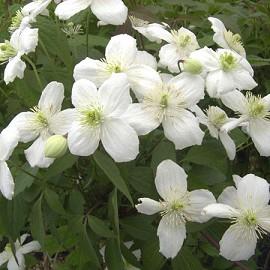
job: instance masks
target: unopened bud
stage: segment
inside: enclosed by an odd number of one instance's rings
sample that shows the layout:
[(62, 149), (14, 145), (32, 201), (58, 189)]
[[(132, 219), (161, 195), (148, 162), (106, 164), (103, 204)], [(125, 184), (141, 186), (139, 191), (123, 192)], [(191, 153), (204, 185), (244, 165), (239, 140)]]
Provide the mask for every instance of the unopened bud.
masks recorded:
[(188, 59), (184, 61), (183, 65), (183, 69), (186, 73), (187, 72), (194, 74), (200, 74), (202, 71), (202, 65), (198, 60), (192, 59)]
[(54, 135), (49, 138), (48, 139), (45, 144), (45, 156), (49, 158), (59, 158), (63, 156), (66, 152), (68, 147), (67, 144), (67, 139), (64, 137), (60, 135)]

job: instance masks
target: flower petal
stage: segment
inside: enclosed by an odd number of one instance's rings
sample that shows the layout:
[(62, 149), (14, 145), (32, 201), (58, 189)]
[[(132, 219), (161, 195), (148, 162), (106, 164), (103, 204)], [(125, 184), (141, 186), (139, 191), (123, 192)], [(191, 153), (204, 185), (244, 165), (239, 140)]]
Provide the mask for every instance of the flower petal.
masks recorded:
[(131, 65), (134, 61), (136, 57), (137, 53), (136, 40), (132, 37), (126, 34), (123, 34), (112, 37), (107, 46), (106, 49), (105, 53), (106, 59), (108, 63), (119, 63), (123, 67), (127, 67)]
[(46, 158), (44, 153), (45, 143), (46, 138), (44, 138), (38, 137), (30, 147), (24, 151), (25, 155), (27, 160), (31, 166), (31, 167), (48, 168), (54, 161), (54, 159), (50, 158)]
[(236, 147), (234, 142), (229, 135), (225, 132), (220, 132), (219, 135), (219, 137), (223, 145), (230, 160), (234, 160), (236, 153)]
[(186, 237), (186, 230), (185, 225), (184, 223), (175, 225), (176, 224), (171, 224), (171, 219), (170, 215), (166, 215), (164, 216), (163, 216), (159, 224), (157, 234), (159, 238), (160, 248), (160, 252), (167, 258), (172, 258), (176, 257), (176, 256), (180, 250)]
[(9, 260), (10, 256), (10, 254), (8, 252), (4, 251), (0, 253), (0, 266), (1, 266)]
[(12, 254), (12, 256), (9, 260), (7, 265), (7, 269), (10, 270), (21, 270), (25, 269), (25, 261), (24, 257), (21, 253), (17, 252), (16, 253), (16, 257), (18, 261), (18, 265), (17, 263), (14, 256)]
[(9, 62), (6, 67), (4, 73), (4, 80), (6, 84), (10, 84), (8, 83), (13, 82), (16, 77), (20, 78), (21, 80), (24, 76), (24, 72), (26, 67), (26, 64), (21, 60), (20, 56), (15, 56), (15, 57), (10, 59)]
[(237, 196), (237, 192), (236, 188), (232, 186), (229, 186), (225, 188), (218, 198), (218, 202), (222, 204), (225, 204), (231, 206), (232, 208), (239, 209), (240, 207), (239, 201)]
[(101, 135), (101, 140), (104, 147), (108, 154), (117, 162), (125, 162), (130, 161), (135, 159), (139, 152), (139, 140), (135, 130), (130, 126), (120, 119), (114, 119), (112, 118), (107, 120), (103, 123)]
[(202, 209), (208, 205), (216, 203), (216, 199), (210, 191), (202, 189), (199, 190), (196, 190), (189, 192), (189, 201), (188, 205), (184, 207), (184, 210), (187, 215), (189, 220), (195, 222), (204, 223), (202, 222), (206, 222), (212, 217), (202, 214)]
[(224, 33), (227, 32), (227, 31), (223, 23), (223, 22), (216, 18), (212, 17), (208, 17), (208, 19), (212, 24), (211, 28), (212, 28), (215, 33), (213, 37), (214, 42), (219, 45), (219, 46), (223, 48), (228, 49), (230, 48), (226, 41), (224, 37)]
[(156, 213), (161, 211), (162, 210), (162, 206), (161, 203), (151, 199), (147, 198), (139, 198), (138, 200), (140, 203), (136, 205), (136, 208), (139, 213), (147, 214), (148, 215), (152, 215)]
[(90, 81), (86, 79), (80, 79), (73, 84), (72, 93), (72, 104), (77, 108), (82, 108), (87, 107), (92, 104), (97, 102), (97, 89), (95, 85)]
[(239, 69), (240, 70), (235, 70), (232, 74), (233, 79), (235, 86), (236, 89), (241, 90), (251, 90), (257, 86), (258, 85), (256, 82), (247, 70)]
[(171, 160), (164, 160), (159, 164), (157, 168), (155, 182), (156, 188), (160, 196), (166, 201), (170, 201), (174, 199), (178, 198), (186, 193), (187, 189), (187, 175), (183, 169), (183, 168)]
[(182, 110), (178, 115), (170, 117), (165, 118), (162, 123), (164, 129), (164, 133), (167, 138), (175, 144), (176, 149), (180, 150), (193, 145), (200, 145), (202, 142), (204, 136), (204, 132), (200, 129), (198, 120), (193, 114), (186, 110)]
[(167, 44), (163, 46), (162, 46), (159, 52), (160, 64), (165, 67), (168, 67), (168, 70), (173, 73), (179, 73), (180, 71), (179, 67), (178, 66), (178, 61), (183, 59), (179, 53), (179, 52), (176, 46), (172, 44)]
[(236, 112), (241, 112), (239, 113), (243, 114), (246, 112), (247, 108), (247, 103), (246, 98), (242, 93), (242, 92), (236, 90), (231, 92), (230, 92), (223, 95), (220, 98), (223, 104), (227, 107), (231, 109)]
[(103, 62), (98, 60), (94, 60), (90, 58), (86, 58), (83, 60), (75, 66), (73, 75), (75, 80), (86, 79), (91, 81), (98, 87), (107, 79), (112, 75), (106, 70), (107, 64)]
[(38, 106), (41, 110), (47, 114), (52, 115), (60, 111), (61, 109), (62, 103), (64, 99), (64, 85), (55, 81), (53, 81), (46, 86), (42, 93), (39, 101)]
[(8, 167), (6, 162), (0, 161), (0, 188), (1, 192), (6, 199), (11, 200), (14, 194), (14, 181), (10, 171)]
[(91, 7), (92, 12), (95, 14), (98, 19), (107, 24), (118, 25), (123, 25), (127, 18), (128, 9), (124, 4), (122, 0), (93, 0)]
[(147, 52), (145, 51), (137, 51), (136, 57), (134, 62), (132, 63), (136, 65), (136, 64), (141, 65), (145, 65), (149, 66), (155, 70), (157, 69), (157, 63), (156, 58)]
[[(241, 226), (236, 224), (229, 227), (229, 228), (224, 234), (221, 240), (220, 241), (220, 254), (227, 259), (233, 261), (248, 260), (251, 256), (255, 254), (256, 245), (257, 243), (257, 238), (254, 236), (257, 234), (250, 234), (250, 232), (248, 228), (246, 232), (244, 231), (245, 227), (241, 227)], [(249, 236), (247, 239), (247, 235)]]
[(239, 214), (238, 210), (237, 210), (230, 206), (225, 204), (219, 203), (213, 203), (215, 204), (211, 204), (203, 208), (202, 213), (210, 217), (229, 218), (237, 217)]
[(11, 155), (14, 149), (18, 144), (19, 139), (19, 135), (18, 130), (14, 127), (9, 126), (3, 130), (2, 131), (0, 135), (0, 161), (3, 161), (9, 159), (10, 155)]
[(82, 156), (88, 156), (94, 153), (96, 150), (99, 144), (100, 138), (100, 127), (92, 127), (94, 128), (89, 127), (85, 127), (81, 126), (79, 122), (74, 122), (68, 134), (68, 145), (71, 153), (75, 155)]
[(18, 251), (23, 254), (31, 253), (32, 252), (39, 251), (41, 248), (41, 246), (38, 241), (34, 241), (30, 242), (20, 247)]
[(16, 38), (17, 43), (15, 42), (13, 42), (13, 38), (11, 36), (11, 40), (10, 41), (12, 45), (13, 46), (22, 54), (27, 54), (31, 52), (34, 52), (38, 44), (38, 30), (36, 27), (35, 29), (28, 27), (27, 27), (23, 29), (24, 30), (19, 29), (14, 32), (12, 36), (18, 34), (18, 38)]
[(61, 20), (67, 20), (76, 14), (90, 6), (92, 2), (92, 0), (66, 0), (56, 6), (55, 13)]
[(98, 91), (99, 100), (103, 108), (103, 111), (106, 116), (110, 115), (111, 117), (115, 117), (120, 116), (125, 112), (132, 101), (129, 91), (129, 85), (126, 74), (113, 74), (110, 79), (106, 80), (101, 86)]

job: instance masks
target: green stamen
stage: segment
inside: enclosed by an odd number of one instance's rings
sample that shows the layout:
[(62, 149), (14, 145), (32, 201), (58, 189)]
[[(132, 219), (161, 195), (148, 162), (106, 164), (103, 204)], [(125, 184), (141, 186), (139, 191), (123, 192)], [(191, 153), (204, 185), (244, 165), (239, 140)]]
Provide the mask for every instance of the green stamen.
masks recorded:
[(227, 52), (223, 53), (220, 57), (220, 60), (221, 68), (226, 72), (230, 71), (237, 67), (237, 60), (233, 55), (232, 53), (228, 53)]
[(0, 62), (4, 62), (8, 60), (10, 58), (14, 57), (17, 53), (17, 51), (11, 46), (10, 42), (6, 40), (5, 43), (0, 43)]
[(94, 126), (95, 126), (99, 125), (102, 121), (102, 117), (101, 110), (96, 108), (94, 109), (86, 110), (82, 111), (82, 117), (81, 121), (83, 125)]

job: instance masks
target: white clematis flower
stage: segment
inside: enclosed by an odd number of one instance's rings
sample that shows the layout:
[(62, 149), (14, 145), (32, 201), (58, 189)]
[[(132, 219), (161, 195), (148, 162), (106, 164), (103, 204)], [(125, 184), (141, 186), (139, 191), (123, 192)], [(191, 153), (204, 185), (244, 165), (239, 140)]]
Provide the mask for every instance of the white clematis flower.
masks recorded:
[(14, 194), (14, 181), (11, 173), (6, 162), (8, 160), (17, 144), (18, 144), (19, 136), (18, 132), (15, 128), (9, 127), (5, 128), (0, 134), (0, 188), (1, 192), (5, 198), (11, 200)]
[(102, 25), (107, 24), (117, 25), (121, 25), (125, 23), (127, 16), (128, 10), (122, 0), (65, 0), (56, 7), (55, 13), (60, 19), (65, 20), (69, 19), (74, 15), (81, 11), (86, 9), (86, 8), (90, 7), (95, 16), (100, 20)]
[(257, 241), (264, 234), (270, 232), (270, 206), (268, 205), (270, 197), (269, 190), (269, 185), (265, 179), (256, 176), (252, 174), (248, 174), (242, 178), (236, 176), (236, 188), (232, 186), (226, 188), (221, 194), (218, 199), (218, 203), (209, 205), (203, 209), (203, 213), (207, 214), (208, 216), (231, 219), (233, 225), (230, 226), (223, 236), (220, 242), (220, 254), (227, 259), (233, 261), (248, 260), (255, 252)]
[(165, 160), (158, 165), (155, 181), (156, 188), (162, 199), (161, 201), (157, 201), (147, 198), (139, 198), (140, 204), (136, 205), (137, 211), (144, 214), (151, 215), (160, 212), (162, 218), (159, 224), (157, 233), (160, 243), (160, 252), (167, 258), (174, 258), (182, 247), (184, 239), (186, 238), (186, 232), (185, 223), (188, 221), (203, 223), (208, 221), (210, 218), (201, 214), (203, 208), (208, 205), (216, 202), (216, 201), (212, 193), (207, 190), (202, 189), (189, 192), (187, 189), (187, 176), (184, 170), (174, 162), (170, 160)]
[(146, 23), (142, 24), (135, 20), (135, 22), (131, 20), (134, 28), (151, 41), (155, 41), (159, 43), (163, 40), (169, 44), (162, 46), (159, 52), (160, 61), (159, 64), (164, 67), (168, 67), (169, 71), (173, 73), (179, 73), (179, 61), (189, 58), (190, 53), (194, 51), (200, 47), (197, 41), (196, 37), (193, 32), (183, 27), (178, 30), (167, 30), (166, 27), (169, 27), (165, 24), (159, 24), (155, 23), (151, 24)]
[(192, 58), (197, 60), (203, 65), (207, 72), (206, 79), (206, 89), (210, 97), (215, 97), (219, 98), (221, 95), (237, 89), (238, 90), (250, 90), (257, 86), (257, 84), (252, 77), (254, 73), (252, 68), (246, 59), (242, 57), (238, 54), (233, 51), (225, 49), (218, 49), (216, 52), (209, 48), (205, 47), (192, 53)]
[(221, 131), (221, 127), (225, 124), (234, 120), (234, 119), (230, 118), (226, 115), (225, 111), (220, 108), (216, 106), (210, 106), (206, 111), (206, 115), (197, 105), (192, 108), (192, 110), (196, 115), (200, 122), (201, 123), (207, 127), (209, 131), (211, 136), (215, 138), (220, 140), (223, 145), (230, 160), (234, 160), (236, 153), (236, 147), (234, 142), (229, 135), (225, 131)]
[(227, 30), (224, 25), (223, 22), (218, 19), (213, 17), (209, 17), (208, 19), (212, 24), (212, 28), (215, 33), (213, 37), (213, 40), (221, 47), (225, 49), (230, 49), (241, 55), (241, 56), (246, 57), (246, 53), (241, 40), (241, 36), (238, 34), (234, 34), (230, 31)]
[(43, 91), (39, 101), (38, 105), (28, 112), (22, 112), (15, 117), (10, 124), (10, 126), (17, 128), (19, 132), (20, 141), (25, 143), (33, 141), (35, 142), (25, 151), (26, 159), (32, 167), (48, 168), (53, 163), (54, 159), (45, 157), (44, 149), (47, 139), (54, 134), (61, 135), (67, 134), (72, 121), (72, 110), (69, 109), (61, 111), (62, 102), (64, 98), (64, 88), (63, 84), (56, 82), (50, 82)]
[(126, 34), (122, 34), (112, 37), (108, 44), (106, 48), (105, 55), (105, 59), (97, 60), (87, 58), (75, 66), (74, 72), (74, 76), (75, 80), (83, 79), (87, 79), (95, 83), (97, 87), (98, 87), (115, 73), (125, 73), (130, 79), (131, 75), (128, 72), (139, 68), (141, 72), (147, 74), (150, 69), (151, 72), (151, 67), (156, 69), (157, 65), (155, 58), (147, 52), (138, 51), (136, 45), (136, 40), (132, 37)]
[(238, 126), (244, 126), (246, 132), (248, 133), (261, 156), (270, 156), (270, 146), (268, 142), (268, 139), (270, 135), (270, 94), (264, 97), (255, 96), (248, 92), (245, 97), (240, 91), (234, 91), (225, 95), (221, 96), (221, 100), (225, 106), (233, 110), (241, 117), (229, 123), (226, 123), (221, 129), (228, 132)]
[(84, 156), (88, 156), (94, 153), (98, 147), (100, 140), (105, 149), (116, 162), (124, 162), (134, 160), (139, 152), (139, 142), (137, 132), (124, 120), (123, 115), (131, 104), (131, 98), (129, 94), (129, 86), (125, 74), (115, 74), (100, 86), (99, 91), (92, 82), (85, 79), (77, 80), (73, 86), (72, 93), (72, 102), (74, 106), (75, 118), (68, 135), (68, 145), (71, 152), (75, 155)]
[(13, 82), (16, 77), (23, 78), (26, 65), (21, 59), (22, 56), (31, 52), (34, 52), (36, 47), (38, 43), (38, 29), (32, 29), (28, 27), (22, 29), (17, 29), (12, 35), (10, 41), (5, 41), (5, 43), (0, 43), (0, 62), (8, 62), (4, 72), (4, 80), (6, 84)]
[(15, 245), (16, 253), (15, 251), (16, 260), (12, 252), (11, 245), (9, 244), (6, 245), (5, 250), (1, 253), (0, 254), (0, 266), (8, 262), (7, 265), (7, 269), (10, 270), (24, 270), (25, 268), (25, 262), (24, 255), (33, 252), (39, 251), (41, 248), (40, 244), (36, 241), (34, 241), (27, 243), (23, 245), (26, 239), (29, 235), (25, 234), (20, 237), (20, 241), (16, 239)]
[[(194, 145), (200, 145), (204, 135), (203, 131), (200, 129), (198, 120), (188, 109), (192, 107), (200, 101), (204, 96), (204, 81), (200, 76), (196, 77), (187, 73), (183, 73), (175, 77), (162, 75), (162, 79), (156, 71), (152, 70), (151, 74), (141, 74), (139, 71), (134, 69), (132, 76), (135, 80), (130, 83), (135, 87), (133, 89), (140, 103), (132, 104), (126, 113), (125, 116), (130, 125), (134, 127), (139, 135), (145, 135), (162, 124), (165, 136), (175, 144), (176, 149), (182, 149)], [(135, 78), (139, 75), (138, 79)]]

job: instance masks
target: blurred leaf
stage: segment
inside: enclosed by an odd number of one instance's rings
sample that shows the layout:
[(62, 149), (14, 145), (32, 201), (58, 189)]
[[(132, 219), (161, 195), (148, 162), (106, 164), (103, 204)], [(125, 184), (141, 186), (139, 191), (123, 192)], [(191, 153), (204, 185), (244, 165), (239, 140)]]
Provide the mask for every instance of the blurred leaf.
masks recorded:
[(108, 238), (114, 237), (114, 234), (108, 227), (105, 223), (105, 222), (98, 218), (94, 216), (90, 215), (88, 217), (88, 223), (90, 227), (97, 235)]

